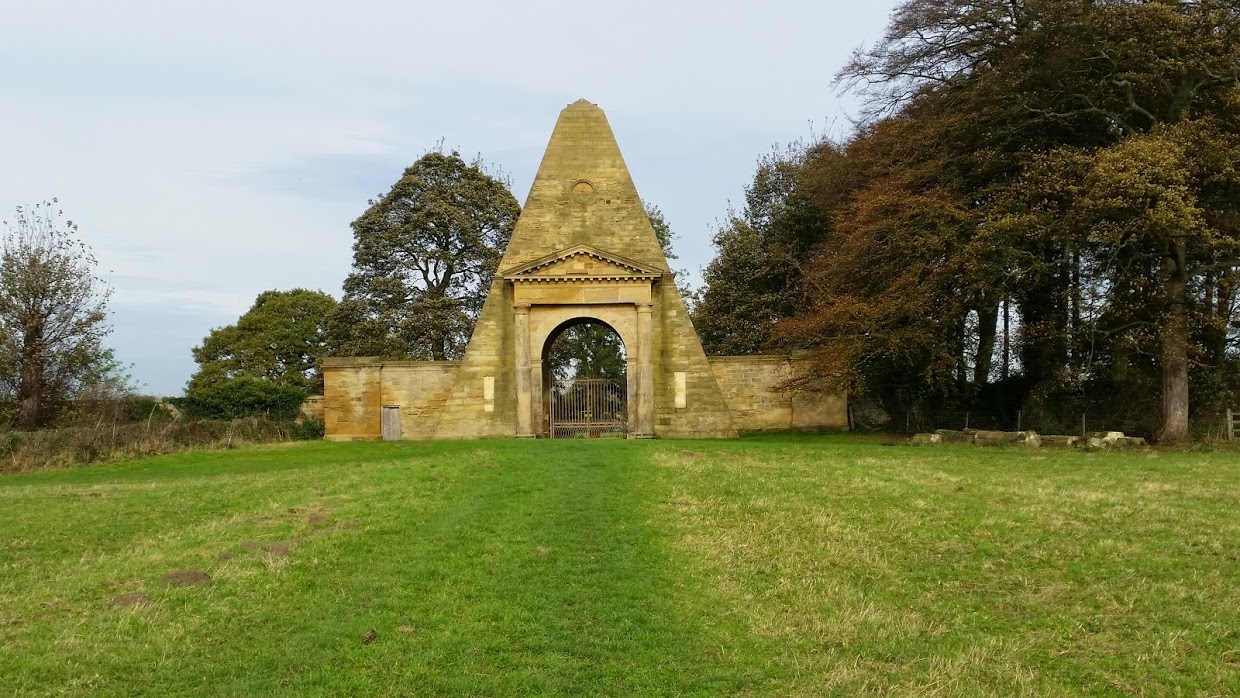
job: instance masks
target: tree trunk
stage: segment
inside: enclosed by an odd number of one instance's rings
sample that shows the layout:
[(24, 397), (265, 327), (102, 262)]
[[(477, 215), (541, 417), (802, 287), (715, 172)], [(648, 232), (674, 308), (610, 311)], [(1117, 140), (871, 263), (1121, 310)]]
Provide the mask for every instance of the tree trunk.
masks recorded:
[(991, 304), (978, 310), (979, 325), (978, 330), (979, 336), (978, 349), (975, 363), (974, 384), (975, 388), (979, 388), (988, 382), (993, 362), (993, 356), (996, 340), (998, 313), (998, 304)]
[(967, 394), (969, 389), (966, 350), (967, 340), (966, 336), (967, 326), (965, 316), (961, 315), (957, 320), (955, 330), (954, 360), (956, 364), (956, 370), (957, 388), (960, 394)]
[(1185, 244), (1181, 241), (1173, 241), (1171, 245), (1171, 254), (1164, 259), (1162, 265), (1162, 282), (1164, 293), (1169, 303), (1169, 309), (1161, 331), (1162, 388), (1163, 420), (1157, 439), (1163, 443), (1179, 443), (1188, 440), (1189, 416), (1188, 345), (1189, 331), (1187, 300), (1187, 285)]
[(43, 380), (42, 323), (38, 323), (24, 332), (19, 383), (17, 392), (18, 410), (18, 423), (24, 429), (34, 429), (42, 426), (43, 416)]
[(1122, 383), (1127, 381), (1130, 361), (1130, 349), (1128, 341), (1127, 333), (1116, 336), (1113, 342), (1111, 352), (1111, 379), (1113, 383)]
[(1082, 330), (1082, 294), (1080, 274), (1080, 255), (1073, 251), (1070, 256), (1070, 310), (1068, 342), (1069, 360), (1074, 378), (1078, 375), (1082, 365), (1081, 348), (1083, 343)]
[(1235, 300), (1235, 286), (1232, 281), (1232, 272), (1225, 272), (1219, 276), (1217, 287), (1217, 303), (1216, 316), (1222, 329), (1215, 334), (1213, 346), (1213, 362), (1216, 367), (1221, 367), (1225, 364), (1228, 345), (1228, 326), (1232, 319), (1232, 311)]
[(1003, 302), (1003, 334), (1002, 357), (1001, 380), (1006, 382), (1010, 374), (1011, 353), (1010, 336), (1010, 300), (1005, 298)]

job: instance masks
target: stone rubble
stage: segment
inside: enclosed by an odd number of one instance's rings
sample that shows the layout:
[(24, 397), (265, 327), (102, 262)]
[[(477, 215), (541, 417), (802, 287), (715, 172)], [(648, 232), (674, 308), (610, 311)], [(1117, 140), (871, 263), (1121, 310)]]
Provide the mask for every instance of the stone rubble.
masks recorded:
[(1123, 432), (1115, 431), (1092, 432), (1081, 436), (1057, 435), (1040, 435), (1033, 431), (1016, 431), (1012, 432), (970, 429), (957, 430), (939, 429), (932, 433), (918, 433), (911, 438), (912, 444), (969, 443), (980, 445), (1021, 445), (1035, 448), (1044, 446), (1074, 448), (1098, 449), (1143, 447), (1147, 445), (1146, 440), (1140, 437), (1127, 437)]

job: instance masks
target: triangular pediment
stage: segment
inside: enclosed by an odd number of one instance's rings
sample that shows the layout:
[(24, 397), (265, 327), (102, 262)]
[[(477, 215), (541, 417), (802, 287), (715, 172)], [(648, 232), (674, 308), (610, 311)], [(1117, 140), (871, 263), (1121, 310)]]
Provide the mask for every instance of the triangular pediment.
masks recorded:
[(663, 271), (629, 259), (603, 251), (588, 245), (578, 245), (546, 256), (502, 272), (503, 278), (512, 281), (548, 279), (612, 279), (619, 278), (642, 279), (656, 279), (662, 276)]

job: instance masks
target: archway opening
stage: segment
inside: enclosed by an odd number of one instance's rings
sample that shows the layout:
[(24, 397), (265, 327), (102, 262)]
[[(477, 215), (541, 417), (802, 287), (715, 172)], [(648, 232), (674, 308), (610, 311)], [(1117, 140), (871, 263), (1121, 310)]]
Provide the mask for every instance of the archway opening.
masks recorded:
[(629, 426), (628, 389), (628, 356), (623, 340), (616, 330), (601, 320), (583, 317), (567, 321), (549, 334), (542, 351), (544, 403), (547, 407), (544, 434), (552, 438), (583, 438), (626, 437)]

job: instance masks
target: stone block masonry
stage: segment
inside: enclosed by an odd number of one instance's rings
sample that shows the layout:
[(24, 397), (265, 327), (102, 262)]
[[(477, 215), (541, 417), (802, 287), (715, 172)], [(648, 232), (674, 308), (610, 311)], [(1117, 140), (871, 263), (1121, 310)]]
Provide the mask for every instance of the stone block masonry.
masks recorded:
[(798, 360), (780, 355), (755, 355), (747, 356), (708, 357), (708, 361), (730, 409), (733, 423), (740, 432), (753, 432), (787, 430), (845, 430), (849, 428), (846, 396), (840, 395), (803, 394), (785, 390), (785, 385), (798, 368)]

